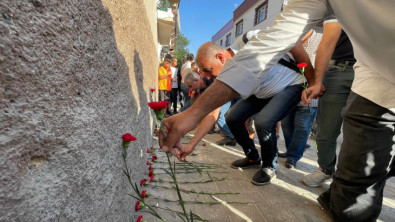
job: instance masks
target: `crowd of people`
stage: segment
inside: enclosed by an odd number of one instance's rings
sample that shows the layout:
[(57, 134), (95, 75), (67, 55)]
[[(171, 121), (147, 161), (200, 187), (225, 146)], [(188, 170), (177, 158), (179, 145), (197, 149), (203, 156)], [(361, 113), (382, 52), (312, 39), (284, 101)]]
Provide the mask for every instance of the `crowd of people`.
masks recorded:
[[(196, 61), (199, 70), (185, 70), (184, 83), (188, 89), (188, 94), (196, 98), (179, 114), (165, 119), (159, 141), (162, 150), (174, 154), (182, 161), (190, 154), (203, 136), (222, 118), (229, 133), (225, 139), (237, 142), (244, 150), (245, 158), (233, 161), (230, 166), (234, 168), (255, 167), (259, 168), (250, 181), (255, 185), (267, 185), (276, 177), (277, 160), (278, 156), (287, 158), (285, 164), (286, 168), (294, 168), (303, 154), (312, 123), (316, 116), (317, 127), (316, 144), (319, 169), (301, 178), (306, 186), (317, 187), (330, 178), (334, 178), (329, 190), (320, 195), (317, 200), (322, 207), (330, 211), (335, 221), (375, 221), (380, 213), (386, 179), (395, 174), (394, 158), (395, 154), (395, 72), (390, 68), (394, 57), (394, 46), (392, 42), (395, 26), (387, 22), (395, 8), (394, 2), (388, 1), (375, 2), (350, 0), (346, 2), (339, 0), (295, 0), (289, 2), (272, 26), (264, 30), (249, 31), (227, 50), (209, 41), (198, 49)], [(282, 125), (287, 151), (278, 155), (276, 128), (279, 121)], [(195, 135), (187, 145), (179, 143), (181, 136), (196, 128)], [(336, 153), (336, 140), (343, 124), (343, 142), (337, 159)], [(251, 131), (256, 132), (261, 148), (260, 154), (251, 137)], [(164, 61), (163, 68), (159, 68), (159, 80), (171, 77), (162, 70), (167, 69)], [(302, 73), (298, 63), (307, 63)], [(253, 119), (254, 131), (248, 125)]]

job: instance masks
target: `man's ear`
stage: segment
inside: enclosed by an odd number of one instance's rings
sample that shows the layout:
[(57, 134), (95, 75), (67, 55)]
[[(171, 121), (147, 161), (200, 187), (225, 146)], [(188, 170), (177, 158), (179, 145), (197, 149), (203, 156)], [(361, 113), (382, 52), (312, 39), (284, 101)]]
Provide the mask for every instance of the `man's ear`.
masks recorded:
[(215, 56), (217, 60), (218, 58), (223, 65), (225, 62), (225, 58), (223, 54), (219, 52), (218, 53), (217, 52)]

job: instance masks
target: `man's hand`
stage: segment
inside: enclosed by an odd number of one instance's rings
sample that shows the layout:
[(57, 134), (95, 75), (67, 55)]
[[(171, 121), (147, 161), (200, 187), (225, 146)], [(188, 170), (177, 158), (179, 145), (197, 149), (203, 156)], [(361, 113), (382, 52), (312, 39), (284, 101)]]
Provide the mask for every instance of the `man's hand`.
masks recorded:
[(187, 110), (183, 112), (165, 119), (162, 124), (162, 129), (159, 133), (159, 144), (161, 148), (164, 152), (169, 152), (173, 155), (177, 155), (178, 151), (184, 152), (184, 148), (181, 143), (181, 137), (187, 133), (197, 127), (197, 121), (192, 114), (190, 114)]
[(320, 97), (324, 93), (325, 89), (324, 85), (321, 83), (317, 83), (319, 84), (314, 84), (308, 87), (307, 90), (303, 90), (302, 95), (302, 100), (305, 105), (309, 105), (309, 104), (312, 98), (313, 99)]
[(189, 143), (185, 146), (184, 147), (183, 151), (178, 151), (177, 153), (177, 157), (180, 162), (181, 160), (181, 162), (186, 160), (186, 156), (190, 154), (194, 149), (195, 146), (194, 146)]

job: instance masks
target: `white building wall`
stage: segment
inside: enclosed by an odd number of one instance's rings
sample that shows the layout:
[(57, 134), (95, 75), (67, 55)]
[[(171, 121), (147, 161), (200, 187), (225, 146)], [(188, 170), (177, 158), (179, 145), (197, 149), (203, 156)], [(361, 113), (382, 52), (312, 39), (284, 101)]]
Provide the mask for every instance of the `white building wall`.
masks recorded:
[[(281, 8), (283, 3), (283, 0), (268, 0), (268, 5), (267, 16), (265, 20), (256, 25), (254, 25), (255, 13), (255, 9), (266, 0), (260, 0), (255, 4), (234, 22), (233, 33), (233, 42), (237, 40), (243, 36), (243, 34), (251, 30), (262, 29), (263, 29), (269, 26), (273, 23), (276, 16), (277, 15), (281, 12)], [(236, 29), (236, 24), (241, 20), (243, 20), (243, 32), (242, 34), (235, 37)]]
[[(231, 30), (228, 31), (228, 32), (215, 42), (216, 44), (220, 45), (220, 46), (225, 48), (227, 47), (226, 44), (226, 35), (227, 37), (230, 33), (232, 35), (230, 35), (231, 37), (230, 44), (234, 43), (233, 42), (234, 37), (234, 33), (233, 29)], [(222, 46), (220, 43), (222, 39)]]

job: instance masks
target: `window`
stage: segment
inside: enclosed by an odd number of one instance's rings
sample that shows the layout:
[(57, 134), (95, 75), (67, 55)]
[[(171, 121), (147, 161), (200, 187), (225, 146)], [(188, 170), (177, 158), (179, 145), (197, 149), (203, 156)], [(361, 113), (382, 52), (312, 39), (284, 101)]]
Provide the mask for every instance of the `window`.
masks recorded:
[(223, 39), (221, 39), (220, 41), (220, 45), (222, 48), (223, 44)]
[(225, 43), (227, 48), (229, 46), (231, 45), (231, 33), (227, 35), (226, 38), (226, 43)]
[(258, 6), (255, 10), (255, 16), (254, 25), (256, 25), (263, 21), (267, 18), (267, 8), (268, 4), (267, 4), (268, 2), (266, 1), (264, 2)]
[(239, 21), (236, 25), (236, 30), (235, 35), (236, 37), (242, 34), (243, 32), (243, 20)]

